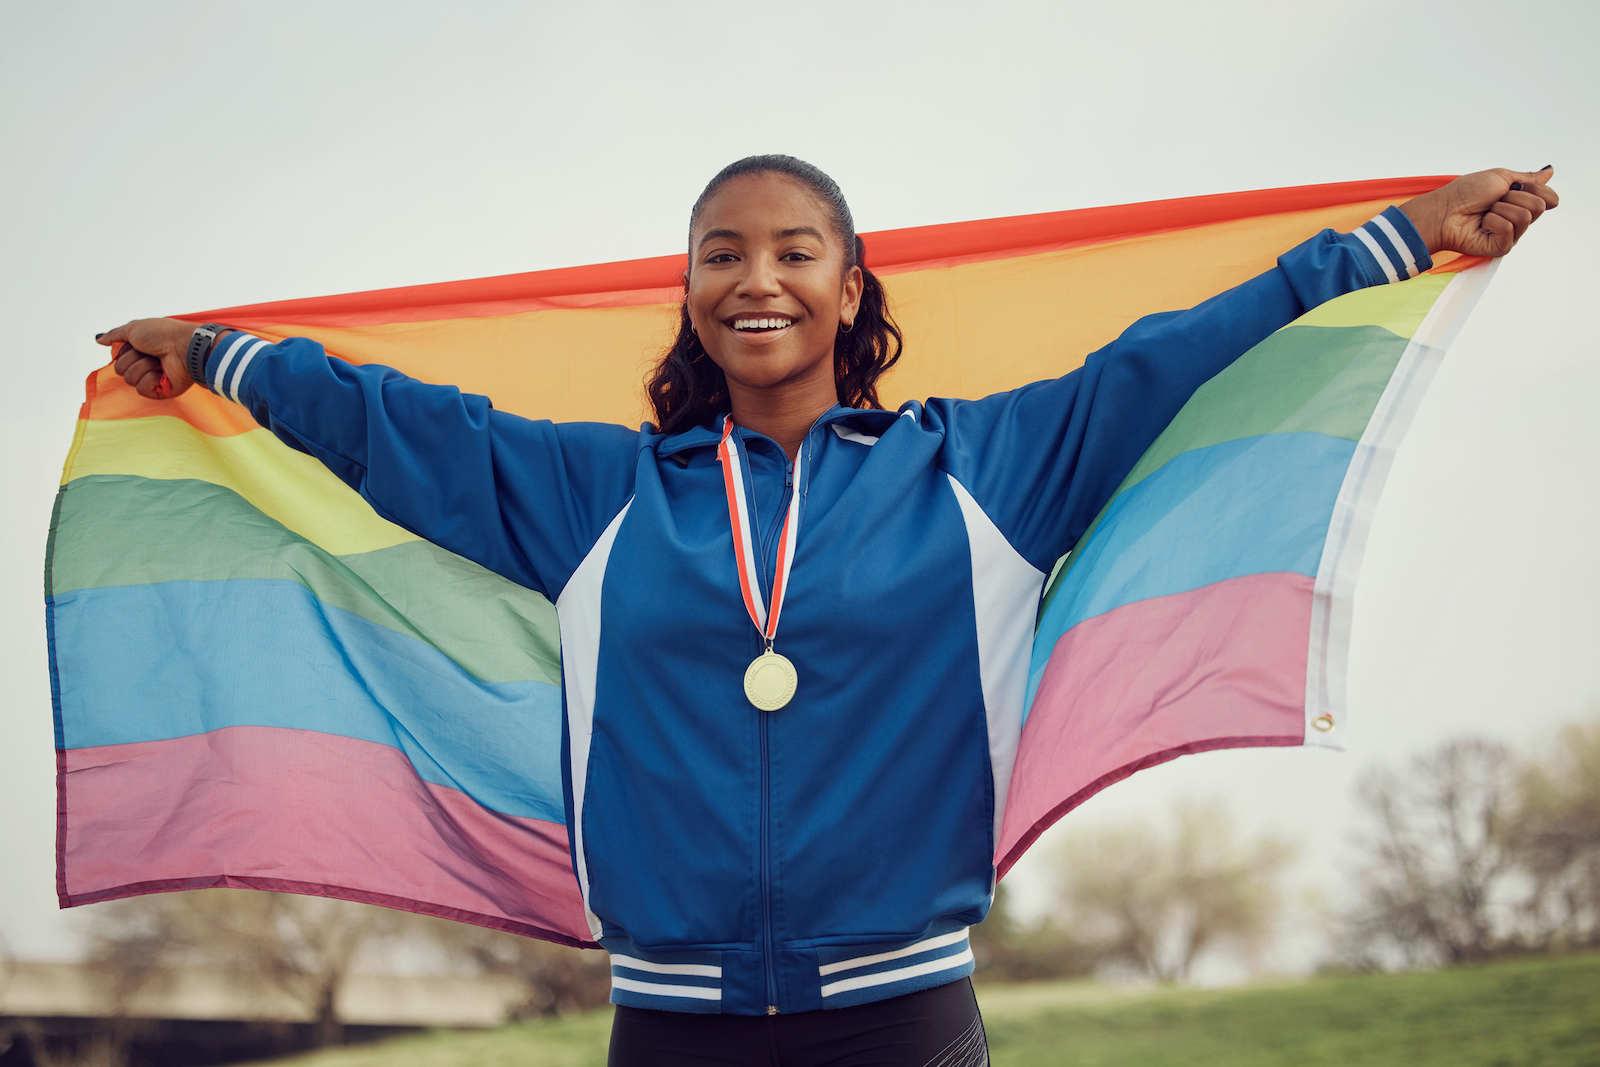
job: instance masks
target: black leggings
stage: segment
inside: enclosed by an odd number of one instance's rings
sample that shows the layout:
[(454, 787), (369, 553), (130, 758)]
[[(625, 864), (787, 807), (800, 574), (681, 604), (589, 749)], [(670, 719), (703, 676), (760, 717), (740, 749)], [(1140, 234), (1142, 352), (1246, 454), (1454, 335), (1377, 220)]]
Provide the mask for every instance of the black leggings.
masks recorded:
[(786, 1015), (754, 1016), (685, 1013), (616, 1006), (608, 1062), (611, 1067), (677, 1067), (691, 1065), (735, 1065), (755, 1067), (987, 1067), (989, 1061), (985, 1034), (971, 982), (964, 979), (938, 987), (864, 1005)]

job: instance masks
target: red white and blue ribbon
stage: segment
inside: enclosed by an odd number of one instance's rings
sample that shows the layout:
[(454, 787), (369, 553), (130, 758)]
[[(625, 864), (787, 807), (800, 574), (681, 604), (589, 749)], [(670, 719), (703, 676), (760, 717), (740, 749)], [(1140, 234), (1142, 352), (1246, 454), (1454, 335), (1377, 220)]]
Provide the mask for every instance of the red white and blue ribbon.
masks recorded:
[(761, 596), (757, 575), (755, 543), (759, 533), (750, 517), (751, 511), (745, 489), (745, 471), (747, 462), (742, 444), (734, 434), (735, 425), (730, 418), (726, 418), (718, 449), (719, 460), (722, 465), (742, 595), (751, 620), (764, 638), (768, 649), (773, 644), (793, 562), (799, 522), (802, 460), (798, 452), (794, 461), (792, 479), (793, 491), (779, 540), (769, 608)]

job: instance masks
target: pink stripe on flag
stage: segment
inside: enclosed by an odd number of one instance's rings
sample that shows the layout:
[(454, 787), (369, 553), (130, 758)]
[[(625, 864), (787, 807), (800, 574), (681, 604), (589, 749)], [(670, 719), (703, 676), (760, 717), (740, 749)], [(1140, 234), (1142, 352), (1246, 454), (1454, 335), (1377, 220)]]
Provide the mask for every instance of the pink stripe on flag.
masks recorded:
[(575, 944), (591, 941), (569, 855), (565, 826), (488, 811), (458, 790), (421, 781), (404, 754), (386, 745), (313, 731), (241, 725), (174, 739), (68, 750), (60, 755), (64, 810), (59, 846), (61, 903), (68, 906), (148, 892), (227, 884), (367, 901)]
[(1047, 827), (1096, 792), (1138, 770), (1186, 753), (1217, 748), (1303, 744), (1305, 674), (1314, 579), (1294, 573), (1271, 573), (1234, 578), (1189, 592), (1135, 602), (1079, 624), (1058, 639), (1023, 731), (996, 857), (1002, 875)]

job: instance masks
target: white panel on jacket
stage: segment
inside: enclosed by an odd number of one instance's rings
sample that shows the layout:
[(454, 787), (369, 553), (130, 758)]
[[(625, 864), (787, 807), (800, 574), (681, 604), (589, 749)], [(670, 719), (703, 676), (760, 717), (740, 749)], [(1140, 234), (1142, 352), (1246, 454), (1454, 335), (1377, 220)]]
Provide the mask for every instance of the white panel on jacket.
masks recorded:
[(952, 476), (947, 475), (961, 510), (969, 539), (981, 681), (986, 711), (990, 757), (995, 797), (993, 840), (998, 841), (1009, 786), (1017, 752), (1034, 632), (1034, 624), (1045, 575), (1018, 554), (966, 489)]
[(556, 602), (561, 639), (562, 667), (567, 709), (573, 806), (568, 831), (573, 841), (576, 871), (592, 936), (598, 941), (601, 934), (601, 923), (589, 906), (590, 892), (582, 833), (582, 812), (593, 724), (598, 668), (598, 651), (601, 629), (601, 596), (607, 563), (618, 531), (632, 503), (631, 497), (570, 577)]

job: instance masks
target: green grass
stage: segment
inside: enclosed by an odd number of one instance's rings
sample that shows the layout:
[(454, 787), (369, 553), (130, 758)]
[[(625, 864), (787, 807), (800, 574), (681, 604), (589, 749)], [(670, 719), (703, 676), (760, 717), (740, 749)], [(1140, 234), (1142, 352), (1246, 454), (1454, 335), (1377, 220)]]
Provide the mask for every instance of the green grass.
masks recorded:
[[(1552, 1067), (1600, 1064), (1600, 953), (1548, 959), (1527, 959), (1441, 972), (1320, 977), (1306, 981), (1221, 990), (1128, 990), (1082, 982), (979, 986), (995, 1067), (1157, 1067), (1370, 1065), (1374, 1067)], [(277, 1062), (304, 1067), (583, 1067), (604, 1065), (609, 1011), (528, 1023), (485, 1032), (439, 1033), (329, 1051)]]
[(611, 1017), (609, 1008), (573, 1016), (516, 1024), (490, 1031), (438, 1031), (423, 1035), (331, 1049), (266, 1063), (295, 1067), (604, 1067)]

